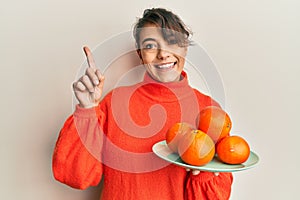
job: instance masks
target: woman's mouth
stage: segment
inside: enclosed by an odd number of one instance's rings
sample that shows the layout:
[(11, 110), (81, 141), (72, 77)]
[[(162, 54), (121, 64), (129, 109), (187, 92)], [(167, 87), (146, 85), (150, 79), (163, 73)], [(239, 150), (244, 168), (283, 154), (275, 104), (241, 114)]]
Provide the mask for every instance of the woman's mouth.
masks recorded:
[(173, 62), (171, 63), (167, 63), (159, 64), (155, 64), (154, 67), (160, 70), (166, 71), (174, 68), (174, 67), (177, 63), (178, 62)]

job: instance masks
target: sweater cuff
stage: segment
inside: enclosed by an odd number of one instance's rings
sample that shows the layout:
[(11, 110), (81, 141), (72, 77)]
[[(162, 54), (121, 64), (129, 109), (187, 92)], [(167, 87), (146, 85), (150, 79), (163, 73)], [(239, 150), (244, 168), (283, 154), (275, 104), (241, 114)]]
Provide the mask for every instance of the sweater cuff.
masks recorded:
[(73, 115), (76, 117), (83, 118), (96, 118), (98, 117), (100, 113), (99, 106), (94, 107), (90, 108), (84, 108), (79, 106), (79, 104), (77, 104)]

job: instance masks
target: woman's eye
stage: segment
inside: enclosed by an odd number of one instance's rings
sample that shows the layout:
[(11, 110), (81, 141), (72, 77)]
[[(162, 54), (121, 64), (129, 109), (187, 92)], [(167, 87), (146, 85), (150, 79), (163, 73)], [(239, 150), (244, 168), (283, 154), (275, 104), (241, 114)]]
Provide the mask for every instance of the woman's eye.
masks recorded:
[(153, 44), (147, 44), (143, 47), (146, 49), (156, 49), (157, 47), (157, 45)]

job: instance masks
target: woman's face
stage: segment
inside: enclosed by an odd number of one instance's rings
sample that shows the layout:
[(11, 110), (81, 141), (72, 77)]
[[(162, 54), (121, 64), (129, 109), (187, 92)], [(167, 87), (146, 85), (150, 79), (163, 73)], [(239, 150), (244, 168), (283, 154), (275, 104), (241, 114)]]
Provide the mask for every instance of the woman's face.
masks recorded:
[[(168, 39), (170, 42), (165, 41), (161, 32), (161, 28), (158, 27), (152, 24), (148, 24), (143, 27), (140, 33), (140, 50), (137, 51), (149, 75), (155, 80), (161, 82), (172, 82), (180, 80), (180, 76), (184, 66), (185, 62), (185, 58), (187, 50), (187, 47), (181, 47), (177, 44), (174, 36), (169, 36), (172, 37)], [(174, 41), (172, 44), (172, 39)]]

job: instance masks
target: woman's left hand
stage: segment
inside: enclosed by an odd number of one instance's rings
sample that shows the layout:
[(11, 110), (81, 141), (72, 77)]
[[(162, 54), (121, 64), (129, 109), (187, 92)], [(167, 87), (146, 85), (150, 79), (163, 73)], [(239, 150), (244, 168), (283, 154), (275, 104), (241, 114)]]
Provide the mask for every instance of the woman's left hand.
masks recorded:
[[(201, 173), (201, 171), (199, 170), (195, 170), (193, 168), (191, 172), (193, 175), (197, 175)], [(218, 176), (219, 174), (219, 172), (213, 172), (215, 176)], [(185, 170), (190, 171), (191, 169), (186, 168), (188, 169)]]

